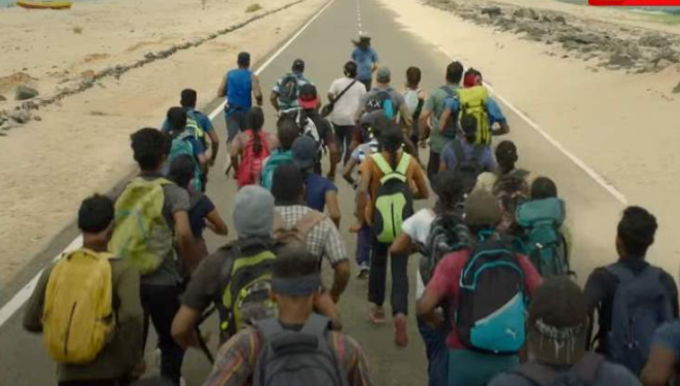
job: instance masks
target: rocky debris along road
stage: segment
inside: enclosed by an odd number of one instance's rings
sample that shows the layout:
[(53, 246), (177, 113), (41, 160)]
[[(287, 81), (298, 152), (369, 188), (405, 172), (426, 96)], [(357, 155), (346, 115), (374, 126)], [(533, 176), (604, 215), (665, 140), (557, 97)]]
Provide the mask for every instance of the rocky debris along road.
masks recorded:
[(655, 72), (680, 63), (680, 36), (646, 30), (642, 28), (623, 27), (618, 25), (579, 18), (569, 14), (553, 11), (545, 11), (507, 5), (489, 5), (484, 2), (472, 2), (460, 0), (425, 0), (428, 5), (452, 12), (464, 19), (483, 25), (491, 26), (501, 30), (523, 35), (527, 39), (544, 43), (548, 45), (560, 44), (573, 57), (588, 60), (594, 59), (599, 66), (614, 70), (618, 69), (636, 73)]

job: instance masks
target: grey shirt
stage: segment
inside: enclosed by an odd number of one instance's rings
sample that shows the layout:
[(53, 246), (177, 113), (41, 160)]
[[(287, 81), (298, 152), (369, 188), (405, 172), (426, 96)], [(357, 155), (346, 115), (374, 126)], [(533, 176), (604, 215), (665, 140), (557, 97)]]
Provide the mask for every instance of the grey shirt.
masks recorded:
[[(620, 365), (609, 362), (603, 362), (598, 369), (596, 380), (593, 386), (642, 386), (639, 380), (627, 369)], [(510, 372), (500, 374), (491, 381), (487, 386), (537, 386), (537, 384), (521, 375)], [(570, 368), (566, 368), (560, 371), (568, 372)]]
[[(190, 199), (187, 191), (174, 184), (163, 185), (165, 199), (163, 209), (163, 216), (168, 226), (171, 231), (169, 235), (162, 235), (162, 233), (155, 233), (160, 237), (170, 237), (169, 242), (174, 243), (174, 229), (175, 227), (173, 215), (177, 212), (188, 212), (190, 205)], [(163, 257), (161, 265), (152, 273), (146, 275), (141, 278), (141, 284), (162, 285), (177, 285), (181, 279), (177, 255), (172, 248), (168, 254)], [(147, 173), (140, 175), (149, 181), (163, 177), (159, 174), (153, 173)]]
[(366, 109), (366, 103), (370, 98), (374, 96), (380, 92), (387, 91), (389, 94), (392, 101), (395, 114), (395, 118), (398, 111), (403, 116), (409, 116), (408, 109), (406, 105), (405, 100), (402, 94), (396, 91), (390, 86), (377, 86), (363, 95), (360, 101), (359, 109), (357, 115), (357, 122), (363, 115)]

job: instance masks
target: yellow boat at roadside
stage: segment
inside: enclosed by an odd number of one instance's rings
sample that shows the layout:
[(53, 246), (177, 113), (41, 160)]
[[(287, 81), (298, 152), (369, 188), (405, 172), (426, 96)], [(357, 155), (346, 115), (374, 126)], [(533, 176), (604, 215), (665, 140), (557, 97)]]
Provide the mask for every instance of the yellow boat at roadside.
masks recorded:
[(20, 0), (16, 2), (17, 6), (27, 9), (46, 9), (57, 10), (70, 9), (73, 3), (70, 1), (36, 1), (24, 0)]

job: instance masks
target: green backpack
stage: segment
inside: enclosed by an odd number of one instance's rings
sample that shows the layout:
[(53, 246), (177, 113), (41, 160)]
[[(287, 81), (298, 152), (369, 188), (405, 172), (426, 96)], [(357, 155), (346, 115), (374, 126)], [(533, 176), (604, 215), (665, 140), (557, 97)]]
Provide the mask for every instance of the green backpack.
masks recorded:
[(170, 154), (168, 160), (168, 166), (172, 163), (174, 159), (182, 155), (190, 156), (194, 163), (194, 177), (191, 182), (191, 184), (195, 191), (199, 192), (203, 191), (202, 169), (201, 168), (200, 163), (195, 157), (192, 143), (188, 140), (195, 135), (190, 131), (186, 130), (182, 133), (173, 139)]
[(160, 266), (163, 258), (172, 252), (173, 246), (173, 234), (163, 215), (163, 208), (165, 200), (163, 186), (173, 183), (163, 178), (148, 180), (138, 176), (130, 182), (115, 203), (115, 226), (113, 236), (108, 247), (113, 255), (125, 259), (143, 275), (152, 273)]
[(401, 157), (400, 161), (395, 171), (379, 152), (370, 156), (383, 174), (376, 194), (375, 207), (373, 218), (373, 229), (379, 242), (384, 243), (390, 243), (394, 241), (401, 232), (403, 221), (414, 214), (413, 203), (413, 197), (407, 180), (406, 173), (411, 160), (411, 156), (405, 153)]
[(565, 275), (570, 273), (565, 239), (560, 230), (565, 218), (564, 202), (557, 198), (547, 198), (547, 199), (527, 201), (518, 206), (516, 214), (516, 220), (523, 232), (522, 239), (524, 251), (543, 278), (554, 276)]

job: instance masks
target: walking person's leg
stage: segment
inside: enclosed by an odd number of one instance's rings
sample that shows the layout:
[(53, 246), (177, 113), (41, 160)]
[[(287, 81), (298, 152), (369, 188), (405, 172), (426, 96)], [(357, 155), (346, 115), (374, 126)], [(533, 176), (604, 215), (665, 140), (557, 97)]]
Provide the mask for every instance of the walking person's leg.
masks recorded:
[(344, 127), (345, 134), (344, 141), (344, 146), (345, 152), (343, 160), (343, 165), (347, 164), (351, 156), (352, 150), (351, 151), (351, 146), (354, 135), (354, 131), (356, 127), (352, 125), (349, 125)]
[(241, 129), (245, 122), (245, 114), (240, 111), (233, 111), (230, 113), (225, 112), (226, 127), (227, 133), (226, 144), (227, 154), (225, 166), (225, 174), (228, 174), (232, 167), (230, 153), (231, 155), (231, 146), (233, 141), (239, 133)]
[(334, 130), (336, 139), (336, 143), (340, 154), (340, 158), (337, 160), (339, 161), (344, 158), (344, 153), (348, 150), (345, 146), (345, 138), (346, 132), (345, 130), (346, 126), (334, 125)]
[(428, 178), (430, 181), (438, 174), (440, 165), (440, 154), (430, 150), (430, 154), (428, 163), (427, 168), (427, 172)]
[(357, 234), (357, 243), (356, 260), (360, 270), (358, 277), (361, 279), (367, 279), (370, 269), (370, 258), (372, 243), (372, 235), (371, 228), (364, 224)]
[(370, 262), (369, 283), (369, 289), (368, 300), (376, 306), (371, 312), (371, 318), (374, 323), (380, 323), (384, 321), (384, 313), (383, 306), (385, 298), (385, 294), (387, 267), (388, 249), (373, 236)]
[[(395, 343), (399, 346), (406, 346), (408, 343), (406, 324), (408, 309), (409, 280), (407, 271), (408, 267), (408, 255), (394, 255), (390, 257), (391, 261), (392, 281), (391, 304), (394, 317), (395, 329)], [(385, 244), (385, 248), (389, 248), (389, 244)]]

